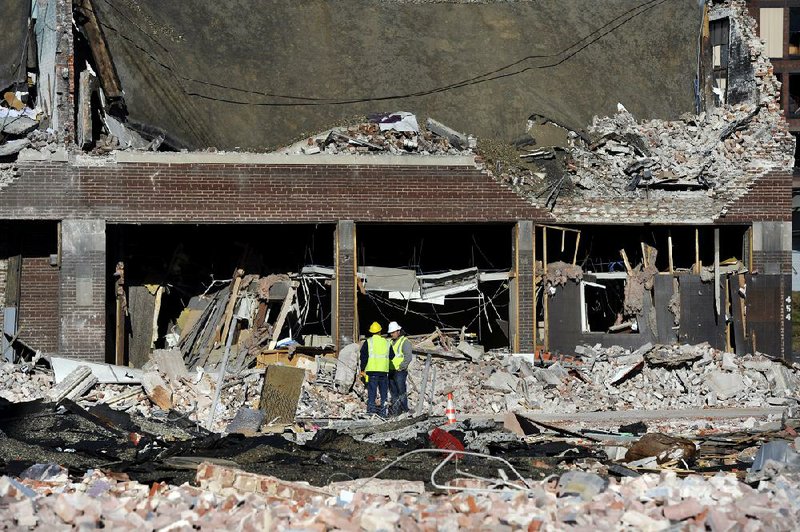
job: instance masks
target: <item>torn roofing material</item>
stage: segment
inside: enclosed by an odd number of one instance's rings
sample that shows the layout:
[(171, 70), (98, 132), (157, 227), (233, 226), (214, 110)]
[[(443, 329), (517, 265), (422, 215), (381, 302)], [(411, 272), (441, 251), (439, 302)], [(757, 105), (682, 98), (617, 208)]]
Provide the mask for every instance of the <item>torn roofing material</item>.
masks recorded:
[(16, 83), (26, 81), (26, 62), (28, 27), (28, 18), (30, 14), (30, 0), (5, 0), (3, 4), (2, 13), (0, 17), (0, 90), (4, 90)]
[(271, 149), (312, 132), (325, 129), (359, 115), (405, 108), (423, 117), (433, 116), (459, 131), (510, 141), (534, 112), (579, 130), (595, 115), (608, 115), (620, 100), (637, 116), (669, 119), (694, 109), (694, 84), (702, 9), (695, 0), (606, 0), (487, 2), (378, 2), (373, 0), (307, 1), (277, 0), (266, 9), (261, 2), (162, 2), (155, 0), (95, 0), (93, 4), (124, 89), (131, 122), (162, 130), (188, 147), (256, 150)]

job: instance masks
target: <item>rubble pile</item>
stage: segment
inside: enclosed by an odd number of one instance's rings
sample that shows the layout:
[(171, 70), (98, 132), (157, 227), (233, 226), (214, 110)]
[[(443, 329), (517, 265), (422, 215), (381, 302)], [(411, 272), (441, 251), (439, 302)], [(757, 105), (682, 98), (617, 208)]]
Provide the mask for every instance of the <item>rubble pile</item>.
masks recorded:
[(319, 488), (203, 463), (196, 474), (200, 488), (187, 484), (177, 486), (164, 483), (144, 484), (129, 479), (125, 474), (106, 474), (90, 469), (78, 482), (69, 481), (66, 470), (53, 464), (32, 466), (18, 477), (0, 477), (0, 514), (9, 526), (30, 527), (137, 529), (144, 530), (210, 529), (399, 530), (514, 529), (534, 530), (570, 527), (621, 528), (659, 530), (685, 527), (716, 530), (747, 529), (791, 530), (800, 517), (800, 489), (793, 473), (761, 482), (754, 488), (722, 473), (707, 478), (695, 474), (682, 479), (672, 472), (606, 481), (593, 473), (571, 471), (549, 481), (527, 481), (528, 486), (515, 489), (498, 480), (495, 487), (473, 479), (454, 479), (449, 485), (490, 489), (437, 494), (408, 489), (416, 483), (377, 480), (354, 492), (335, 485)]
[(19, 365), (8, 362), (0, 362), (0, 398), (13, 402), (19, 402), (30, 401), (44, 397), (53, 385), (53, 373), (30, 364)]
[(744, 168), (766, 171), (782, 163), (763, 155), (765, 150), (780, 149), (780, 137), (773, 138), (772, 131), (777, 119), (753, 104), (741, 104), (733, 107), (715, 108), (697, 115), (685, 115), (677, 121), (652, 120), (639, 122), (622, 106), (614, 116), (594, 119), (588, 133), (596, 140), (588, 146), (574, 145), (574, 156), (577, 162), (574, 171), (574, 181), (577, 186), (600, 193), (622, 193), (640, 188), (659, 188), (718, 189), (731, 179), (741, 177)]
[[(488, 353), (478, 362), (434, 358), (432, 364), (436, 371), (431, 414), (444, 415), (447, 393), (452, 391), (458, 414), (483, 414), (519, 410), (533, 410), (548, 413), (568, 413), (635, 409), (646, 410), (730, 407), (793, 406), (800, 402), (797, 386), (800, 382), (800, 373), (760, 354), (739, 356), (714, 349), (706, 343), (693, 346), (647, 346), (633, 351), (620, 347), (582, 347), (580, 360), (555, 361), (543, 366), (541, 360), (522, 355)], [(298, 416), (348, 418), (363, 412), (366, 392), (360, 383), (346, 396), (307, 381), (305, 385)], [(409, 403), (413, 409), (417, 403), (424, 365), (418, 361), (409, 368)]]
[[(217, 387), (218, 375), (199, 371), (190, 376), (175, 378), (160, 372), (164, 384), (168, 403), (160, 405), (155, 401), (159, 399), (148, 393), (130, 398), (118, 405), (112, 404), (112, 408), (138, 414), (146, 418), (166, 416), (169, 410), (185, 416), (188, 420), (193, 421), (213, 432), (223, 432), (242, 406), (257, 406), (263, 382), (263, 370), (254, 370), (245, 375), (226, 375), (213, 418), (213, 423), (209, 426), (213, 402)], [(152, 371), (158, 371), (158, 367), (154, 366)], [(106, 401), (113, 400), (113, 394)]]
[(0, 164), (0, 190), (9, 185), (13, 183), (19, 175), (19, 171), (16, 165), (12, 164)]
[(406, 112), (372, 115), (367, 122), (347, 127), (339, 127), (311, 138), (290, 148), (289, 152), (312, 155), (317, 153), (338, 154), (385, 153), (395, 155), (411, 154), (424, 155), (471, 155), (476, 145), (475, 139), (454, 131), (430, 119), (424, 128), (418, 125), (415, 115)]
[[(158, 385), (143, 387), (139, 384), (98, 383), (77, 401), (82, 406), (105, 404), (116, 410), (151, 418), (164, 418), (173, 410), (172, 416), (180, 415), (215, 432), (224, 432), (230, 422), (243, 406), (257, 406), (263, 384), (263, 369), (247, 370), (239, 374), (226, 374), (211, 426), (208, 426), (219, 375), (198, 370), (194, 373), (177, 376), (161, 371), (155, 363), (149, 363), (147, 375), (150, 382), (155, 378)], [(43, 399), (48, 400), (48, 394), (55, 386), (53, 373), (39, 365), (28, 364), (13, 364), (7, 362), (0, 364), (0, 397), (14, 403)]]
[[(573, 142), (572, 154), (575, 162), (573, 182), (579, 187), (597, 194), (618, 194), (642, 188), (670, 188), (718, 190), (749, 172), (764, 173), (776, 167), (791, 167), (791, 137), (777, 134), (782, 128), (779, 98), (780, 87), (756, 29), (755, 19), (745, 15), (745, 2), (735, 1), (730, 4), (742, 42), (750, 51), (750, 60), (755, 76), (755, 88), (749, 102), (733, 105), (719, 105), (699, 114), (683, 114), (679, 120), (650, 120), (639, 122), (620, 104), (616, 115), (602, 118), (595, 117), (588, 131), (591, 143)], [(776, 153), (784, 153), (783, 158), (775, 157)]]

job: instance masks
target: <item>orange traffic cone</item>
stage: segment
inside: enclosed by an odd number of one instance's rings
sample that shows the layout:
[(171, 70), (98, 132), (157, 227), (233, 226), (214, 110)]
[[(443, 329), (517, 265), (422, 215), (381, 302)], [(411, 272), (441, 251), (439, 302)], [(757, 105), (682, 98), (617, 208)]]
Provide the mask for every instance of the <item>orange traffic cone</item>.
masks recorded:
[(447, 424), (453, 424), (457, 423), (455, 409), (453, 399), (453, 394), (448, 392), (446, 410)]

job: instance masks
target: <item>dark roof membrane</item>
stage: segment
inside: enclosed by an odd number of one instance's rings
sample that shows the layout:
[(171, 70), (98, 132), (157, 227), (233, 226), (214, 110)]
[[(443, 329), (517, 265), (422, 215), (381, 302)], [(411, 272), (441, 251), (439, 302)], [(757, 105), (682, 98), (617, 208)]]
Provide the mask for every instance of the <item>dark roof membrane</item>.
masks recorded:
[(583, 129), (595, 114), (612, 114), (620, 101), (638, 118), (674, 118), (694, 108), (694, 83), (702, 9), (696, 0), (542, 0), (534, 2), (445, 3), (360, 0), (273, 1), (237, 0), (229, 2), (138, 0), (92, 0), (121, 80), (131, 121), (159, 129), (187, 147), (253, 150), (271, 149), (372, 112), (405, 110), (432, 117), (456, 129), (482, 137), (510, 140), (521, 133), (530, 114), (541, 114), (574, 129)]

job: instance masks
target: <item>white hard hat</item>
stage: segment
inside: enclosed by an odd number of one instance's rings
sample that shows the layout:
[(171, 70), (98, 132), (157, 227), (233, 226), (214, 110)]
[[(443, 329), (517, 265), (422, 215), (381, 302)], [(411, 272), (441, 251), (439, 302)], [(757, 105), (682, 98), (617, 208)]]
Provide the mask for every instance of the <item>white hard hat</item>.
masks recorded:
[(391, 334), (392, 333), (401, 330), (401, 327), (397, 322), (393, 321), (389, 323), (387, 330), (387, 332)]

